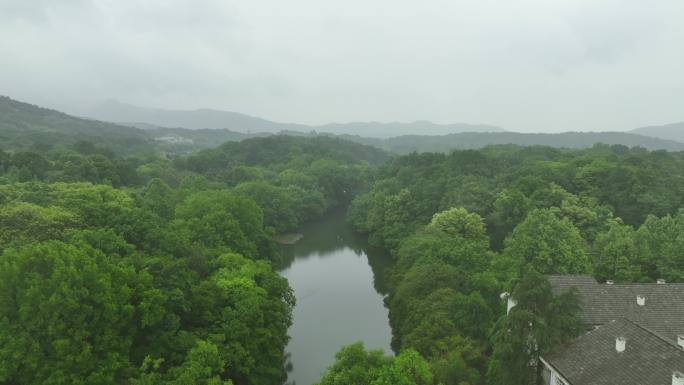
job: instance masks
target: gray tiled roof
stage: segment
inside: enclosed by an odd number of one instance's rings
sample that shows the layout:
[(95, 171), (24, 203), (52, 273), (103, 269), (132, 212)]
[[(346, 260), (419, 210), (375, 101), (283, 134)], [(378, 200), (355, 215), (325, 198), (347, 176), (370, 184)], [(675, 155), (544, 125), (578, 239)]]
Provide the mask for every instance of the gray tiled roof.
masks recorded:
[[(677, 335), (684, 334), (684, 284), (667, 283), (663, 284), (599, 284), (590, 276), (578, 275), (548, 276), (548, 278), (555, 294), (574, 288), (579, 292), (582, 306), (582, 321), (588, 325), (602, 325), (619, 318), (627, 318), (652, 331), (672, 341), (677, 341)], [(637, 303), (637, 296), (645, 296), (645, 305), (640, 307)]]
[[(560, 348), (555, 352), (543, 358), (572, 385), (671, 385), (674, 371), (684, 372), (684, 351), (676, 345), (663, 339), (657, 335), (633, 322), (623, 318), (609, 322), (583, 335), (570, 344)], [(615, 340), (619, 337), (626, 338), (626, 349), (622, 352), (617, 352)]]

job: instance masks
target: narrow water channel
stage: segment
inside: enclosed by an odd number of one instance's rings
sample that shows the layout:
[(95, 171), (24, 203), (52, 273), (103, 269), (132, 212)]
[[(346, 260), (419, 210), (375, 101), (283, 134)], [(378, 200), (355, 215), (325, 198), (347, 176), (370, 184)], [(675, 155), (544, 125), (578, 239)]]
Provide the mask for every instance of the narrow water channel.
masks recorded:
[(284, 246), (285, 265), (280, 273), (288, 279), (297, 299), (293, 324), (289, 331), (291, 339), (287, 349), (291, 366), (287, 384), (310, 385), (317, 381), (326, 368), (334, 362), (334, 355), (342, 346), (359, 341), (363, 341), (367, 348), (383, 349), (390, 355), (391, 330), (388, 323), (387, 310), (382, 303), (385, 291), (383, 274), (390, 261), (386, 253), (369, 247), (363, 239), (352, 232), (344, 220), (344, 212), (335, 212), (322, 221), (311, 224), (302, 229), (303, 237), (293, 245)]

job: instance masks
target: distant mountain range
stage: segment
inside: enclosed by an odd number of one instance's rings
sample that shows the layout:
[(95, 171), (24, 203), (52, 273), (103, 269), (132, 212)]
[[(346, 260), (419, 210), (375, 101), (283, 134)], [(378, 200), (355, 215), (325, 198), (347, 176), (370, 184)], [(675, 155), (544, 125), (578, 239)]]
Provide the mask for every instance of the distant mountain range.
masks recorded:
[(245, 134), (262, 133), (277, 133), (282, 131), (330, 133), (340, 135), (357, 135), (376, 138), (387, 138), (402, 135), (416, 134), (425, 135), (441, 135), (464, 132), (503, 132), (503, 128), (487, 125), (475, 125), (460, 123), (443, 125), (425, 121), (418, 121), (409, 123), (393, 122), (388, 123), (370, 122), (334, 123), (316, 126), (291, 123), (281, 123), (234, 112), (208, 109), (188, 110), (169, 110), (145, 108), (110, 100), (96, 106), (83, 112), (84, 116), (101, 120), (133, 125), (145, 124), (170, 128), (182, 127), (188, 129), (224, 129)]
[[(378, 132), (388, 133), (398, 125), (402, 130), (412, 127), (418, 131), (420, 127), (437, 127), (441, 130), (450, 127), (456, 130), (462, 125), (432, 125), (428, 122), (404, 123), (352, 123), (344, 125), (328, 125), (313, 129), (309, 126), (276, 123), (235, 113), (241, 120), (254, 122), (255, 132), (246, 133), (230, 129), (189, 129), (180, 127), (168, 128), (148, 123), (118, 124), (76, 117), (60, 112), (13, 100), (7, 97), (0, 97), (0, 149), (11, 150), (29, 149), (43, 151), (56, 147), (69, 147), (81, 140), (89, 141), (109, 148), (118, 153), (127, 154), (149, 152), (185, 153), (205, 148), (215, 147), (226, 141), (240, 141), (250, 137), (274, 135), (336, 136), (351, 141), (374, 146), (394, 153), (423, 152), (445, 152), (455, 149), (475, 149), (490, 145), (502, 144), (529, 145), (542, 145), (560, 148), (583, 148), (590, 147), (597, 143), (626, 145), (630, 147), (639, 146), (653, 150), (684, 151), (684, 142), (646, 136), (630, 132), (572, 132), (556, 134), (528, 134), (509, 132), (459, 132), (442, 135), (404, 135), (392, 137), (372, 137), (342, 133), (336, 135), (323, 132), (342, 127), (354, 132), (370, 125)], [(655, 135), (678, 135), (682, 123), (666, 126), (641, 128), (633, 131)], [(256, 131), (258, 121), (277, 131)], [(470, 126), (487, 130), (489, 126)], [(216, 116), (227, 116), (222, 111)], [(126, 115), (124, 121), (132, 116)]]
[(684, 122), (675, 123), (659, 126), (650, 126), (638, 128), (631, 131), (632, 133), (664, 139), (673, 140), (681, 142), (684, 142)]

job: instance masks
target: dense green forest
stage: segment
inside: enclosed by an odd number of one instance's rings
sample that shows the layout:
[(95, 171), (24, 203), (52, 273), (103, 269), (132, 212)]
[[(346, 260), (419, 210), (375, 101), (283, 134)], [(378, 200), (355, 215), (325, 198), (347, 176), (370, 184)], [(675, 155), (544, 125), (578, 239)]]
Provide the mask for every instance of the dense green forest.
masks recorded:
[[(548, 147), (504, 145), (442, 153), (414, 153), (395, 157), (377, 148), (327, 136), (273, 136), (251, 138), (184, 155), (168, 155), (145, 137), (129, 144), (116, 127), (88, 128), (73, 134), (70, 117), (55, 120), (51, 112), (27, 122), (20, 111), (2, 117), (5, 137), (0, 155), (0, 384), (194, 384), (277, 385), (286, 380), (286, 347), (295, 299), (288, 282), (276, 272), (282, 259), (273, 237), (294, 230), (334, 209), (348, 208), (348, 221), (374, 245), (391, 252), (393, 264), (386, 272), (393, 358), (358, 343), (341, 348), (334, 363), (320, 378), (320, 384), (522, 385), (534, 382), (537, 374), (529, 362), (579, 333), (577, 297), (554, 297), (544, 274), (582, 273), (623, 282), (682, 281), (684, 277), (684, 153), (604, 145), (572, 150)], [(519, 305), (507, 318), (500, 293), (514, 291)], [(527, 343), (532, 337), (537, 343), (532, 350)]]
[[(428, 362), (437, 384), (534, 384), (537, 374), (529, 362), (579, 333), (576, 297), (554, 298), (543, 274), (591, 274), (599, 280), (611, 279), (621, 282), (653, 282), (658, 278), (681, 282), (684, 277), (684, 258), (681, 235), (684, 231), (684, 154), (614, 146), (599, 145), (587, 150), (561, 150), (544, 147), (502, 146), (440, 154), (412, 154), (394, 159), (381, 167), (370, 191), (355, 198), (348, 215), (356, 229), (367, 234), (372, 243), (391, 250), (395, 261), (390, 274), (390, 295), (386, 298), (393, 334), (392, 348), (397, 352), (414, 349)], [(514, 289), (519, 304), (509, 317), (502, 317), (505, 309), (499, 294)], [(528, 347), (529, 340), (537, 341), (533, 350)]]
[(387, 155), (373, 148), (327, 138), (270, 137), (229, 144), (185, 158), (171, 160), (161, 156), (121, 158), (105, 147), (81, 141), (70, 147), (41, 154), (29, 151), (0, 151), (0, 384), (281, 384), (285, 379), (285, 348), (295, 300), (287, 281), (273, 270), (281, 259), (272, 239), (277, 232), (296, 229), (301, 223), (323, 215), (329, 208), (347, 205), (357, 193), (368, 188), (373, 165), (385, 160)]

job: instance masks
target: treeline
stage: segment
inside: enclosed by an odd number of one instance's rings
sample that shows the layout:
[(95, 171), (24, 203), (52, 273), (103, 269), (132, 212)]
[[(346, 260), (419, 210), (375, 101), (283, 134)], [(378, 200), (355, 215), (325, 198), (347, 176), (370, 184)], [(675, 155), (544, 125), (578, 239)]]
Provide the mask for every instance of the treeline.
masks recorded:
[(4, 150), (19, 151), (26, 150), (44, 152), (55, 149), (69, 147), (80, 141), (88, 141), (106, 146), (115, 153), (129, 155), (133, 154), (154, 152), (155, 148), (152, 140), (143, 130), (116, 124), (74, 117), (54, 110), (43, 108), (33, 105), (16, 101), (4, 96), (0, 96), (0, 149)]
[(301, 224), (320, 216), (331, 208), (346, 205), (357, 195), (369, 187), (374, 167), (390, 158), (381, 150), (333, 138), (319, 137), (310, 138), (283, 136), (272, 136), (238, 142), (227, 142), (215, 149), (205, 150), (184, 158), (177, 159), (174, 163), (178, 169), (201, 174), (215, 181), (221, 181), (234, 188), (237, 193), (253, 199), (265, 212), (266, 224), (278, 232), (295, 231)]
[[(388, 304), (393, 335), (392, 346), (395, 351), (414, 350), (427, 360), (436, 384), (528, 384), (537, 381), (536, 357), (581, 332), (576, 297), (554, 298), (543, 274), (593, 274), (598, 280), (613, 279), (619, 282), (654, 282), (658, 277), (680, 282), (684, 277), (684, 257), (680, 235), (684, 228), (684, 164), (683, 153), (651, 152), (642, 149), (600, 145), (584, 150), (561, 150), (544, 147), (504, 146), (442, 154), (412, 154), (396, 158), (381, 167), (370, 191), (355, 198), (348, 217), (357, 230), (369, 235), (370, 242), (391, 251), (396, 262), (390, 273)], [(499, 294), (513, 290), (519, 306), (505, 318), (505, 302)]]
[(477, 149), (498, 145), (539, 146), (547, 146), (557, 148), (580, 149), (592, 147), (596, 144), (621, 145), (631, 147), (641, 147), (652, 150), (684, 151), (684, 143), (654, 135), (647, 136), (647, 132), (581, 132), (545, 133), (489, 132), (456, 132), (443, 135), (404, 135), (391, 137), (383, 139), (362, 137), (355, 135), (341, 135), (341, 137), (355, 142), (372, 145), (397, 154), (408, 154), (414, 152), (442, 152), (447, 153), (454, 150)]
[(100, 184), (109, 184), (117, 187), (139, 185), (144, 180), (135, 169), (147, 160), (143, 158), (123, 158), (116, 155), (109, 149), (87, 141), (78, 141), (71, 146), (47, 151), (32, 150), (6, 151), (0, 150), (0, 179), (3, 183), (24, 182), (38, 180), (48, 182), (68, 182), (83, 181)]
[(273, 270), (280, 259), (272, 238), (279, 231), (293, 230), (302, 222), (322, 215), (327, 209), (347, 203), (368, 184), (372, 170), (369, 162), (380, 162), (384, 156), (380, 151), (331, 139), (282, 138), (250, 139), (241, 147), (226, 145), (214, 151), (174, 160), (163, 157), (136, 157), (123, 159), (101, 146), (83, 142), (56, 151), (38, 152), (14, 151), (0, 152), (0, 383), (15, 384), (242, 384), (267, 385), (285, 382), (285, 351), (295, 298), (286, 280)]

